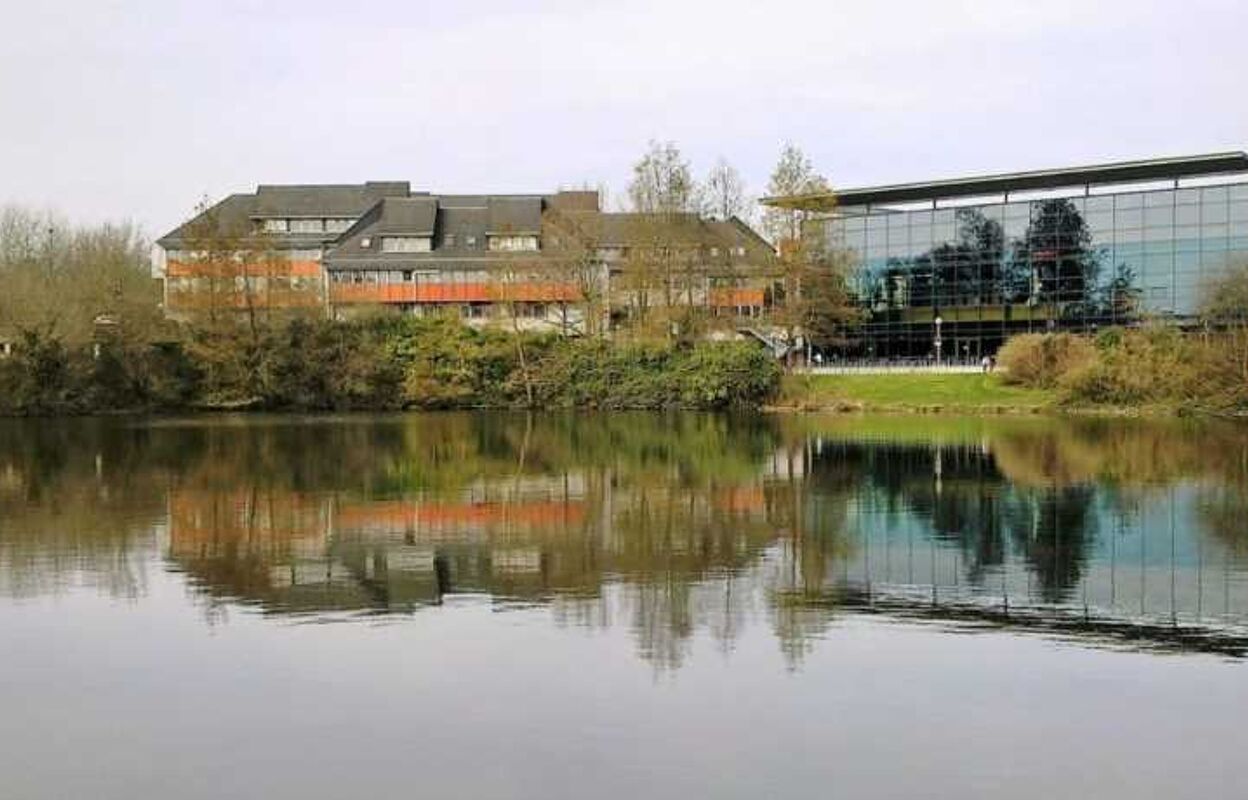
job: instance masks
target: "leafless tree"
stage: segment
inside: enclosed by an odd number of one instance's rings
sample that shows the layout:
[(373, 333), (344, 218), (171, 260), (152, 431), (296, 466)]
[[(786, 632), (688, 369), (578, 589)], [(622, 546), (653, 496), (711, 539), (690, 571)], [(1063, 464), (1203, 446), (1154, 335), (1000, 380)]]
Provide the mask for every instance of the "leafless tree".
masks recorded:
[(704, 212), (710, 217), (721, 220), (728, 220), (734, 217), (748, 222), (752, 205), (747, 197), (744, 182), (737, 170), (721, 157), (712, 168), (702, 186)]

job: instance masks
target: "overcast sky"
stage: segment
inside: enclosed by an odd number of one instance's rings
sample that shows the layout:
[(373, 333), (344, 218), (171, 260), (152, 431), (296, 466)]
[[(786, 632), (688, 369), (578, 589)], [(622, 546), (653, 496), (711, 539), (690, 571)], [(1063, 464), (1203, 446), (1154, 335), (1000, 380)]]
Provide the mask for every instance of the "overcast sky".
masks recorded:
[(589, 183), (623, 194), (631, 166), (651, 139), (674, 140), (700, 173), (722, 154), (760, 194), (783, 141), (798, 143), (834, 185), (843, 187), (1246, 147), (1248, 143), (1246, 0), (799, 1), (565, 0), (530, 2), (475, 0), (125, 2), (41, 0), (6, 4), (0, 58), (0, 202), (60, 210), (76, 221), (132, 220), (157, 236), (180, 220), (203, 195), (216, 198), (263, 183), (404, 179), (433, 192), (543, 191)]

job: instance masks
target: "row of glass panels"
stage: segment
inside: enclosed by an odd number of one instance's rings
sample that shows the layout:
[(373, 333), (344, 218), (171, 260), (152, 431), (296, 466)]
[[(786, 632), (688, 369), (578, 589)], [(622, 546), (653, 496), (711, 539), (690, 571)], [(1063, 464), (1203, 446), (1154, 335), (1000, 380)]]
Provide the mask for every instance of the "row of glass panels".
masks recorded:
[[(1087, 231), (1097, 244), (1124, 245), (1169, 241), (1205, 244), (1205, 249), (1248, 249), (1248, 183), (1226, 186), (1061, 198), (1082, 220)], [(830, 221), (829, 233), (834, 243), (859, 252), (868, 257), (898, 257), (919, 255), (933, 246), (958, 238), (960, 218), (970, 211), (1000, 226), (1007, 241), (1024, 237), (1044, 199), (1028, 201), (953, 208), (925, 209), (896, 212), (882, 211), (863, 216), (848, 216)]]
[[(1248, 183), (1226, 186), (1174, 189), (899, 212), (879, 212), (866, 216), (834, 218), (825, 222), (829, 244), (854, 251), (859, 269), (854, 282), (865, 305), (894, 308), (918, 305), (933, 306), (1028, 302), (1028, 271), (1042, 273), (1064, 259), (1090, 265), (1092, 273), (1080, 280), (1080, 291), (1087, 293), (1129, 292), (1132, 306), (1139, 311), (1190, 314), (1198, 309), (1209, 280), (1234, 262), (1248, 262)], [(1030, 301), (1050, 300), (1037, 288)], [(1064, 278), (1049, 281), (1049, 294)], [(987, 229), (990, 242), (986, 246), (982, 238)], [(1034, 281), (1038, 288), (1043, 281), (1038, 273)], [(957, 269), (949, 268), (950, 258), (957, 262)], [(945, 269), (932, 266), (944, 259)]]

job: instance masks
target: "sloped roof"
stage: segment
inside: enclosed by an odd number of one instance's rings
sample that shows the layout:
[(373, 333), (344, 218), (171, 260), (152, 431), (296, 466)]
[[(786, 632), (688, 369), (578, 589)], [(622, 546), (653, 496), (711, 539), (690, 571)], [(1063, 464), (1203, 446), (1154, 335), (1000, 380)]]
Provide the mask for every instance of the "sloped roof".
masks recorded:
[(192, 236), (197, 227), (213, 222), (220, 231), (241, 235), (250, 231), (251, 227), (250, 219), (254, 208), (255, 196), (250, 194), (233, 194), (198, 214), (157, 240), (157, 244), (167, 249), (180, 247), (186, 240)]
[(373, 232), (379, 234), (422, 236), (433, 236), (437, 219), (438, 204), (434, 198), (424, 196), (398, 198), (392, 197), (383, 199), (380, 204), (380, 216)]
[(343, 185), (259, 185), (255, 196), (256, 202), (253, 215), (257, 217), (357, 217), (383, 197), (410, 196), (410, 185), (406, 182), (368, 182), (363, 184)]
[(542, 199), (538, 197), (489, 197), (488, 202), (488, 221), (487, 234), (536, 234), (540, 232), (542, 220)]

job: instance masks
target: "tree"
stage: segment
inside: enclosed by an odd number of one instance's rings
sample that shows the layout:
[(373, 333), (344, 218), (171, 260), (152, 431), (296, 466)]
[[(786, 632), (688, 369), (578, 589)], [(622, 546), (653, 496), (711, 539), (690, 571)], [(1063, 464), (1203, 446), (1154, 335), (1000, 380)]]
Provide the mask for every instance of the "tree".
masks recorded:
[[(816, 173), (809, 158), (796, 146), (786, 143), (782, 149), (779, 160), (770, 178), (767, 189), (768, 196), (775, 197), (790, 196), (830, 191), (830, 187), (825, 178)], [(793, 208), (770, 207), (765, 210), (763, 223), (764, 231), (773, 244), (783, 251), (786, 246), (790, 246), (801, 238), (801, 226), (809, 216), (809, 212)]]
[[(698, 234), (700, 193), (687, 162), (673, 142), (661, 143), (652, 141), (647, 152), (634, 166), (634, 177), (629, 186), (629, 197), (633, 214), (628, 223), (625, 285), (630, 291), (640, 327), (653, 333), (655, 322), (662, 327), (664, 335), (672, 336), (675, 319), (675, 305), (683, 293), (686, 304), (692, 303), (698, 265), (702, 263), (698, 249)], [(654, 313), (657, 306), (664, 312), (656, 318)]]
[(163, 328), (157, 284), (152, 280), (146, 242), (131, 225), (106, 223), (98, 226), (75, 226), (54, 213), (40, 213), (9, 206), (0, 212), (0, 339), (17, 340), (22, 330), (36, 330), (63, 339), (68, 346), (80, 346), (94, 340), (98, 323), (107, 322), (127, 341), (148, 341)]
[(251, 399), (266, 395), (272, 356), (268, 341), (273, 333), (273, 286), (286, 267), (283, 254), (276, 249), (273, 236), (255, 227), (248, 218), (224, 214), (222, 204), (211, 204), (205, 198), (197, 207), (197, 214), (185, 228), (180, 264), (192, 281), (202, 284), (186, 292), (196, 335), (190, 346), (196, 358), (207, 367), (205, 377), (210, 391), (236, 392), (241, 388)]
[[(780, 329), (788, 350), (787, 361), (792, 364), (792, 349), (804, 335), (810, 342), (817, 338), (825, 346), (843, 341), (845, 328), (857, 315), (848, 290), (849, 254), (833, 251), (817, 230), (804, 235), (803, 227), (810, 218), (810, 211), (788, 207), (769, 207), (765, 213), (764, 224), (766, 232), (779, 253), (780, 275), (772, 290), (773, 320)], [(791, 196), (830, 191), (827, 180), (815, 172), (810, 160), (795, 146), (786, 143), (769, 182), (768, 195), (775, 197)]]
[(652, 140), (646, 153), (633, 167), (633, 179), (627, 188), (632, 210), (639, 213), (660, 214), (693, 213), (697, 211), (698, 189), (688, 163), (673, 142), (660, 143)]
[(737, 170), (721, 157), (717, 161), (709, 173), (703, 185), (703, 205), (705, 213), (715, 219), (728, 220), (734, 217), (745, 220), (750, 216), (750, 204), (746, 197), (744, 183)]
[(543, 215), (543, 245), (547, 257), (539, 260), (541, 269), (550, 282), (559, 287), (558, 310), (562, 332), (566, 335), (581, 333), (593, 337), (602, 335), (606, 330), (608, 275), (601, 253), (602, 241), (602, 216), (595, 212), (565, 212), (550, 208)]

